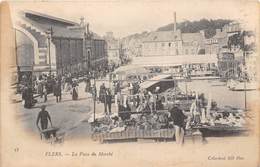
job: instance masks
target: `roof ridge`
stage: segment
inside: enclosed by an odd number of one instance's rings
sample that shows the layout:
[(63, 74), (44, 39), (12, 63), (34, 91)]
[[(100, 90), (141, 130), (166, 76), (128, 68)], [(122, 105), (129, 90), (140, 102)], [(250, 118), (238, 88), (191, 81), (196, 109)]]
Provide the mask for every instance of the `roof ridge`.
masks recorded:
[(25, 10), (23, 11), (26, 15), (26, 13), (34, 15), (41, 17), (44, 17), (54, 20), (65, 23), (69, 24), (78, 25), (79, 25), (79, 24), (73, 21), (68, 20), (54, 16), (38, 12), (30, 10)]

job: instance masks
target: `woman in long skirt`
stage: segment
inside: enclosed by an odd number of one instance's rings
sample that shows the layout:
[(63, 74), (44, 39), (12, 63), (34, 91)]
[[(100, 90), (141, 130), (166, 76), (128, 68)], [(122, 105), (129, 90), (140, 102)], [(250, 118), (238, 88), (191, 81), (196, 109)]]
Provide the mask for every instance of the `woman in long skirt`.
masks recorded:
[(78, 84), (75, 80), (72, 84), (72, 100), (77, 100), (78, 98)]
[(91, 82), (89, 78), (86, 78), (85, 83), (86, 84), (85, 88), (85, 92), (89, 93), (90, 91), (91, 93)]

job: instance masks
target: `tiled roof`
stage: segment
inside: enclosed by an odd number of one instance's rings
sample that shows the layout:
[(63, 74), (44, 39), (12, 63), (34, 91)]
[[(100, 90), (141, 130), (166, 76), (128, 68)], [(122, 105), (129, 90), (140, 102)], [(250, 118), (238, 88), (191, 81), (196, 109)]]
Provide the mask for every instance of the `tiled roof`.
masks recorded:
[(171, 31), (157, 31), (155, 32), (151, 32), (148, 36), (143, 39), (143, 42), (152, 42), (159, 41), (157, 42), (162, 41), (160, 42), (167, 41), (172, 41), (181, 40), (181, 35), (180, 31), (175, 32)]
[(183, 40), (183, 42), (189, 42), (198, 41), (199, 43), (203, 42), (203, 35), (200, 33), (182, 33), (179, 31), (174, 32), (172, 31), (159, 31), (155, 32), (151, 32), (148, 36), (143, 39), (143, 42), (147, 42), (160, 41), (170, 41)]
[(55, 37), (74, 38), (81, 38), (85, 37), (82, 35), (84, 34), (83, 31), (76, 29), (70, 29), (66, 27), (57, 26), (54, 24), (43, 24), (36, 21), (32, 20), (28, 18), (25, 18), (25, 20), (29, 23), (34, 27), (35, 27), (41, 31), (41, 32), (46, 33), (52, 27), (53, 32), (53, 36)]
[(74, 25), (78, 25), (80, 24), (71, 21), (56, 17), (41, 13), (33, 11), (27, 10), (25, 11), (23, 11), (25, 15), (29, 15), (43, 18), (59, 22), (72, 26)]
[(212, 37), (216, 39), (217, 38), (226, 38), (227, 37), (227, 33), (222, 31), (218, 33), (217, 32), (215, 36)]
[(182, 33), (182, 38), (183, 42), (190, 42), (197, 41), (202, 42), (203, 40), (203, 35), (200, 33)]

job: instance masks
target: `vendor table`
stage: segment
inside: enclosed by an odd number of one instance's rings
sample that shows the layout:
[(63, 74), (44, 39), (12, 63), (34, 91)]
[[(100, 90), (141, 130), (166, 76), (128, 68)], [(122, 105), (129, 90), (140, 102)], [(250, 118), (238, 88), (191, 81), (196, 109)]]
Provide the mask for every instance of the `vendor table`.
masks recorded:
[(136, 139), (134, 140), (141, 139), (155, 139), (153, 140), (162, 139), (173, 139), (174, 135), (174, 129), (162, 129), (158, 130), (127, 130), (120, 132), (113, 132), (101, 133), (97, 133), (92, 135), (92, 139), (95, 141), (98, 141), (102, 143), (106, 141), (110, 141), (127, 140), (131, 140)]

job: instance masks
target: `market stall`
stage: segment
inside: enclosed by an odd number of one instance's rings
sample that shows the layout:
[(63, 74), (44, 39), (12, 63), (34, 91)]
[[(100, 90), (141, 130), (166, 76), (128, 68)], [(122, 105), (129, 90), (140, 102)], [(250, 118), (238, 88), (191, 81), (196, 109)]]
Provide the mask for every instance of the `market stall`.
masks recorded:
[[(242, 132), (247, 131), (247, 124), (244, 112), (243, 110), (236, 108), (229, 107), (219, 108), (216, 102), (209, 97), (207, 99), (204, 94), (197, 94), (196, 92), (184, 93), (178, 88), (178, 84), (162, 91), (161, 92), (159, 86), (153, 87), (153, 86), (160, 82), (160, 80), (171, 76), (169, 75), (160, 76), (157, 76), (157, 80), (147, 81), (141, 84), (140, 85), (140, 92), (131, 94), (130, 92), (118, 94), (115, 104), (118, 108), (118, 112), (112, 115), (102, 115), (96, 116), (96, 121), (92, 120), (93, 129), (93, 140), (103, 142), (128, 140), (135, 141), (141, 139), (164, 140), (173, 140), (175, 135), (173, 117), (170, 111), (172, 107), (177, 105), (179, 109), (181, 109), (187, 118), (185, 121), (185, 127), (186, 135), (197, 136), (201, 136), (205, 137), (209, 133), (223, 133)], [(148, 89), (152, 87), (153, 89)]]

